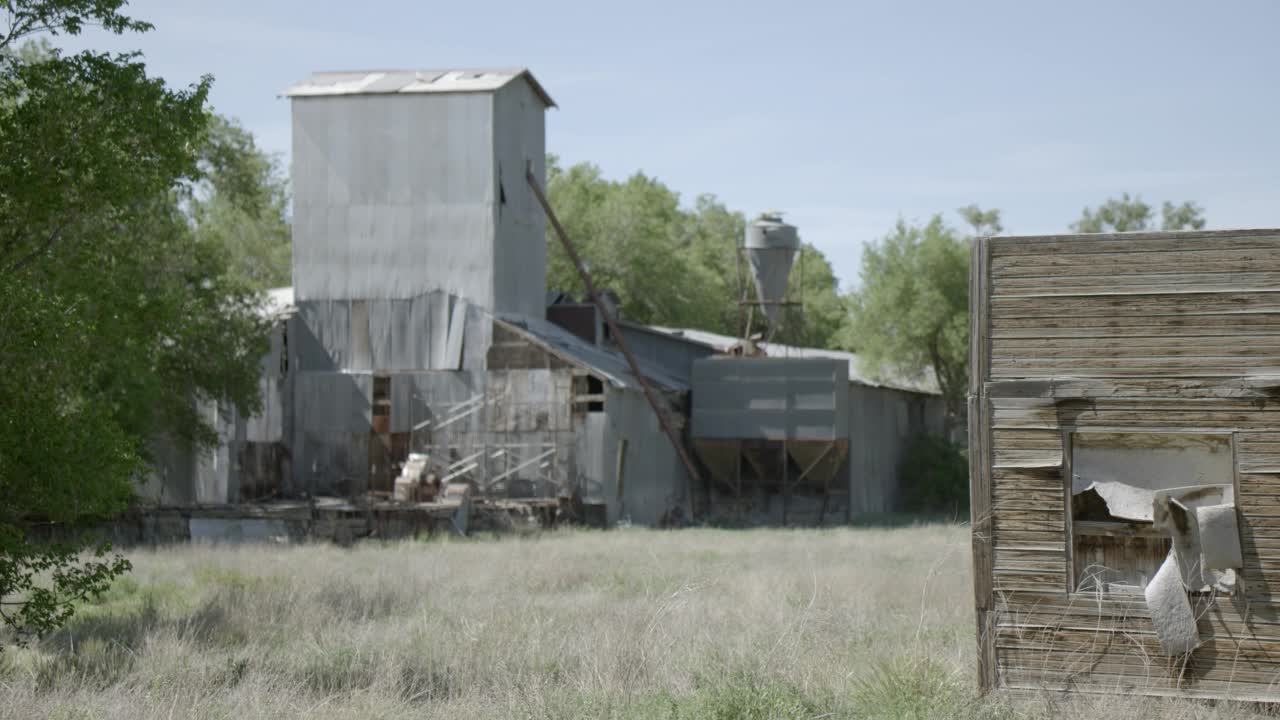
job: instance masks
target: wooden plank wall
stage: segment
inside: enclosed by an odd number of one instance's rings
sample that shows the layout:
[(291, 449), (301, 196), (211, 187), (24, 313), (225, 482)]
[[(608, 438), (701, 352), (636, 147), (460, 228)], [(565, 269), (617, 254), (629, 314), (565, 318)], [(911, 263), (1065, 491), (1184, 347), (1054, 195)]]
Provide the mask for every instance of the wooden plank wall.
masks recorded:
[[(974, 271), (974, 370), (971, 379), (975, 504), (975, 573), (990, 569), (990, 580), (975, 579), (980, 623), (988, 609), (990, 629), (979, 645), (995, 666), (987, 686), (1029, 689), (1043, 688), (1280, 700), (1280, 574), (1280, 230), (990, 239), (986, 258), (975, 250), (975, 265), (990, 263)], [(1198, 599), (1199, 630), (1208, 641), (1188, 659), (1163, 658), (1141, 595), (1077, 593), (1068, 591), (1071, 556), (1064, 433), (1071, 430), (1198, 431), (1233, 434), (1244, 554), (1243, 591), (1237, 598)], [(989, 547), (979, 547), (978, 522), (991, 529)], [(989, 585), (989, 608), (983, 608), (983, 585)]]

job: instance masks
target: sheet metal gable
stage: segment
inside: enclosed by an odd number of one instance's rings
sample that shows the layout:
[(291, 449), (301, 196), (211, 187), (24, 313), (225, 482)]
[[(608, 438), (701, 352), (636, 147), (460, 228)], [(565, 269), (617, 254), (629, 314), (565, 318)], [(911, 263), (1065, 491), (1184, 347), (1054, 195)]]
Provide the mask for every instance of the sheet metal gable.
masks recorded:
[(364, 94), (388, 94), (494, 92), (519, 78), (525, 80), (546, 107), (557, 107), (555, 102), (527, 68), (497, 68), (492, 69), (416, 70), (380, 70), (317, 72), (282, 91), (281, 96), (290, 98)]

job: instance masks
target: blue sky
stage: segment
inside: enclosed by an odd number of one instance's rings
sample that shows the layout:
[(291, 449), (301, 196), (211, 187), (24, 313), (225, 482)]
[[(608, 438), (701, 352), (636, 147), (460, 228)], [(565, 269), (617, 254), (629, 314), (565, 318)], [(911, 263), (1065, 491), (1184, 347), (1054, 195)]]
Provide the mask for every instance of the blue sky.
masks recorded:
[(719, 2), (395, 2), (134, 0), (128, 11), (157, 25), (151, 34), (111, 38), (90, 32), (66, 46), (143, 50), (152, 72), (180, 85), (212, 73), (214, 108), (240, 119), (268, 149), (288, 156), (289, 106), (276, 93), (313, 70), (529, 66), (561, 106), (548, 114), (547, 148), (568, 163), (590, 160), (615, 179), (640, 171), (656, 176), (688, 200), (712, 192), (731, 207), (749, 213), (777, 208), (831, 259), (845, 287), (856, 284), (863, 244), (883, 236), (898, 218), (921, 219), (971, 203), (1002, 209), (1010, 233), (1062, 232), (1084, 207), (1127, 190), (1150, 202), (1193, 200), (1205, 207), (1210, 228), (1280, 226), (1280, 0), (1045, 1)]

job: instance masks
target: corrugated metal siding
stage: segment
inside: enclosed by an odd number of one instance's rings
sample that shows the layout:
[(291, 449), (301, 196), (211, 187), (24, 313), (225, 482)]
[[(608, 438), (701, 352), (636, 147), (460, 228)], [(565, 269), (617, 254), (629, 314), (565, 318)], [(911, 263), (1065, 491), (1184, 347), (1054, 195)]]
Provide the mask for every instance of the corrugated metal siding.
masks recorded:
[(742, 438), (831, 440), (845, 437), (848, 432), (847, 402), (848, 366), (846, 362), (821, 358), (752, 358), (717, 357), (695, 361), (693, 365), (691, 430), (694, 437), (730, 439)]
[(942, 435), (945, 422), (945, 404), (941, 397), (885, 388), (876, 388), (852, 384), (849, 389), (848, 422), (850, 440), (848, 458), (850, 509), (851, 514), (897, 512), (901, 507), (899, 467), (911, 442), (921, 434)]
[(372, 375), (335, 372), (300, 372), (295, 377), (293, 458), (294, 485), (315, 494), (356, 494), (364, 491), (368, 478), (368, 440), (371, 427)]
[(691, 382), (691, 372), (694, 361), (711, 356), (715, 353), (714, 349), (708, 346), (673, 337), (663, 332), (649, 330), (622, 322), (621, 330), (625, 337), (628, 347), (635, 356), (662, 368), (667, 373), (686, 383)]
[(262, 361), (259, 382), (262, 404), (261, 413), (240, 420), (245, 425), (243, 433), (245, 440), (255, 442), (276, 442), (283, 439), (284, 416), (286, 411), (285, 402), (285, 387), (287, 380), (282, 370), (282, 356), (285, 352), (284, 341), (285, 323), (278, 323), (271, 331), (269, 337), (270, 347), (269, 351)]
[(217, 402), (202, 401), (196, 404), (201, 417), (216, 431), (219, 441), (215, 447), (194, 452), (194, 482), (190, 492), (190, 499), (183, 502), (208, 503), (224, 503), (228, 501), (230, 488), (234, 483), (234, 470), (232, 466), (230, 447), (235, 438), (235, 416), (233, 408), (224, 407), (220, 408)]
[(495, 193), (499, 200), (496, 206), (496, 243), (494, 253), (494, 309), (500, 312), (512, 312), (539, 318), (543, 317), (546, 297), (546, 251), (543, 213), (525, 179), (526, 165), (531, 166), (535, 177), (545, 186), (545, 107), (528, 83), (509, 83), (494, 94), (494, 163)]
[[(688, 476), (676, 452), (659, 426), (652, 410), (640, 392), (607, 387), (605, 409), (608, 424), (603, 451), (605, 495), (610, 502), (609, 512), (611, 521), (617, 520), (619, 512), (632, 522), (647, 525), (657, 525), (669, 518), (674, 509), (679, 508), (685, 519), (691, 518)], [(616, 504), (617, 482), (614, 471), (618, 442), (622, 437), (627, 439), (621, 504)]]
[[(849, 352), (817, 348), (796, 347), (771, 343), (760, 343), (759, 347), (767, 356), (777, 358), (827, 358), (841, 360), (849, 365), (849, 381), (875, 387), (886, 387), (911, 392), (940, 395), (933, 373), (927, 370), (917, 377), (904, 377), (889, 368), (884, 368), (875, 376), (868, 375), (859, 356)], [(653, 332), (666, 333), (675, 338), (682, 338), (699, 345), (710, 346), (721, 352), (727, 352), (740, 342), (740, 338), (690, 328), (670, 328), (650, 325), (645, 327)]]
[[(468, 368), (479, 369), (491, 336), (485, 325), (489, 322), (484, 310), (442, 292), (433, 292), (406, 299), (301, 301), (298, 305), (303, 327), (299, 328), (295, 351), (300, 371), (341, 370), (395, 372)], [(450, 338), (455, 338), (458, 345), (450, 349)]]
[(616, 480), (613, 468), (606, 460), (606, 453), (610, 438), (608, 431), (608, 417), (602, 412), (588, 412), (583, 414), (575, 434), (575, 482), (585, 502), (594, 503), (605, 503), (608, 510), (606, 518), (610, 524), (618, 520), (619, 499), (616, 494)]
[(154, 461), (150, 472), (136, 488), (139, 498), (145, 501), (161, 504), (186, 504), (194, 501), (195, 460), (188, 449), (175, 443), (169, 438), (161, 436), (153, 439), (149, 447)]
[(444, 290), (492, 307), (496, 190), (494, 152), (493, 97), (488, 94), (343, 96), (293, 99), (293, 188), (294, 198), (293, 271), (296, 300), (410, 298), (435, 290)]

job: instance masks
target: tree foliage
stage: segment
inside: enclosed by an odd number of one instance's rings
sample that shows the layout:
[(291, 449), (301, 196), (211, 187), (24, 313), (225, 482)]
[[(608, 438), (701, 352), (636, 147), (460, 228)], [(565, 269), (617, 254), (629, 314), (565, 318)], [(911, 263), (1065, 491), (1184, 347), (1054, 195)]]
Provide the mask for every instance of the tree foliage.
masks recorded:
[(967, 512), (969, 505), (969, 471), (967, 458), (963, 448), (945, 438), (932, 435), (919, 435), (912, 439), (905, 452), (899, 474), (901, 481), (901, 510), (914, 513), (946, 513), (955, 517)]
[[(968, 289), (969, 241), (936, 215), (923, 225), (912, 225), (901, 219), (890, 234), (864, 249), (859, 288), (846, 297), (850, 319), (839, 337), (842, 345), (858, 353), (867, 373), (878, 374), (887, 370), (914, 377), (931, 370), (946, 401), (949, 417), (954, 421), (961, 416), (967, 384), (968, 364)], [(985, 227), (999, 226), (999, 213), (981, 218)]]
[[(697, 196), (691, 209), (681, 207), (679, 195), (655, 179), (638, 172), (624, 181), (607, 181), (595, 165), (583, 163), (563, 169), (552, 156), (548, 160), (547, 196), (588, 267), (596, 285), (618, 294), (622, 317), (642, 323), (694, 328), (733, 335), (740, 333), (740, 311), (737, 303), (740, 287), (737, 250), (747, 223), (742, 213), (729, 210), (712, 195)], [(820, 251), (805, 243), (790, 279), (794, 293), (803, 300), (803, 312), (791, 314), (774, 341), (828, 347), (844, 313), (832, 267)], [(582, 293), (581, 281), (552, 230), (548, 229), (548, 288)], [(740, 280), (751, 288), (744, 262)]]
[(20, 638), (46, 631), (65, 621), (77, 601), (101, 591), (128, 564), (72, 532), (76, 525), (116, 512), (130, 500), (134, 480), (147, 470), (148, 442), (162, 434), (197, 445), (211, 443), (214, 433), (194, 411), (193, 399), (232, 402), (248, 413), (257, 408), (257, 365), (266, 345), (257, 292), (230, 269), (225, 247), (194, 232), (188, 209), (208, 120), (205, 102), (210, 79), (178, 91), (151, 77), (137, 54), (111, 55), (89, 51), (67, 56), (49, 46), (19, 49), (18, 42), (31, 33), (73, 34), (89, 22), (117, 32), (144, 30), (150, 26), (119, 14), (120, 0), (19, 0), (8, 3), (8, 28), (0, 38), (0, 238), (0, 412), (0, 618)]
[[(1153, 208), (1136, 196), (1131, 197), (1127, 192), (1119, 198), (1110, 198), (1095, 209), (1085, 208), (1079, 220), (1070, 226), (1073, 231), (1079, 233), (1128, 232), (1152, 229), (1155, 218)], [(1202, 207), (1190, 202), (1184, 202), (1178, 205), (1165, 201), (1161, 208), (1160, 229), (1167, 231), (1190, 229), (1202, 229), (1205, 224)]]
[(1001, 211), (995, 208), (984, 211), (974, 203), (961, 208), (957, 211), (965, 221), (973, 230), (974, 236), (988, 236), (1001, 234), (1004, 230), (1001, 218)]
[(233, 274), (250, 285), (264, 289), (289, 285), (291, 276), (291, 225), (287, 211), (289, 202), (288, 185), (278, 159), (259, 149), (252, 135), (237, 122), (218, 115), (212, 115), (200, 153), (201, 179), (194, 190), (190, 205), (197, 236), (202, 240), (225, 248), (231, 257)]

